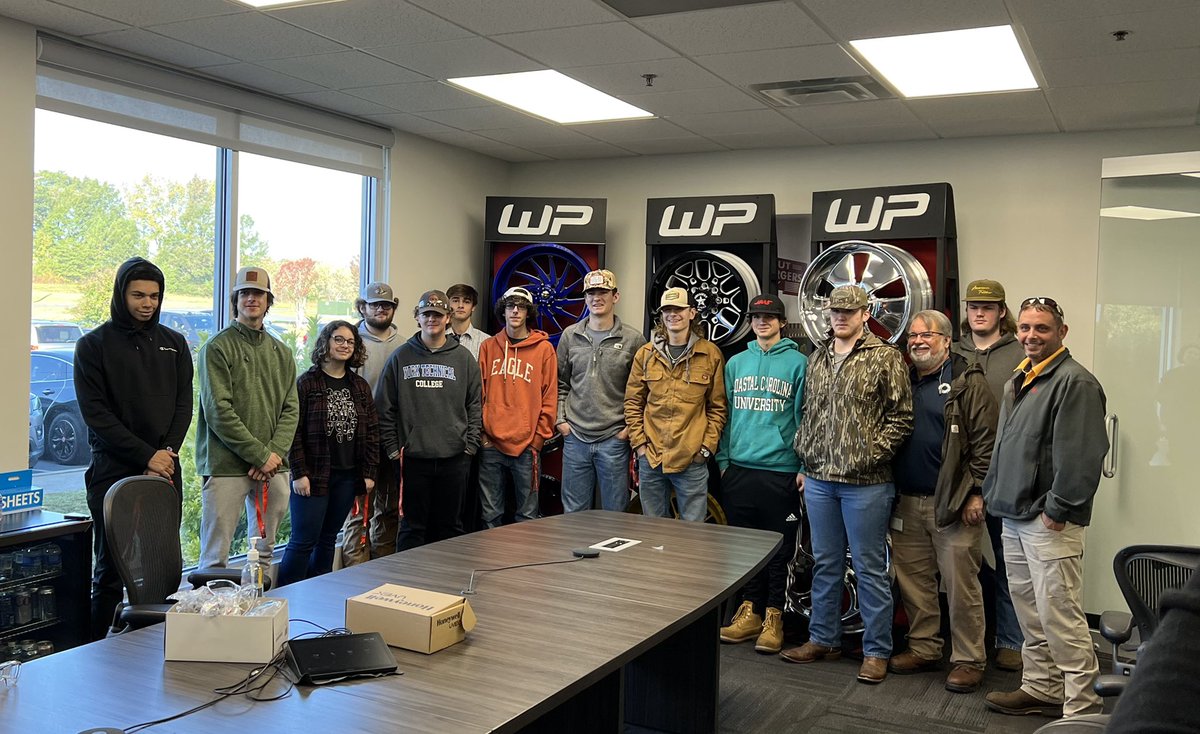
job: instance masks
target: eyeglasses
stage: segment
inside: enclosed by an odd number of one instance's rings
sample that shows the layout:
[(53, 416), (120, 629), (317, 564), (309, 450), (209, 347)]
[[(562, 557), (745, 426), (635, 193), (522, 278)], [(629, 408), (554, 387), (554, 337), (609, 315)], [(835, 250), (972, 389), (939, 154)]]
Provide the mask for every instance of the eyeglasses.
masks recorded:
[(333, 335), (335, 336), (330, 337), (330, 341), (334, 344), (341, 346), (349, 344), (353, 345), (355, 343), (355, 339), (352, 337), (349, 338), (338, 335)]
[(919, 339), (927, 341), (936, 336), (946, 336), (943, 333), (934, 331), (925, 331), (921, 332), (911, 332), (907, 333), (907, 340), (912, 341)]
[(1024, 300), (1021, 304), (1021, 310), (1039, 305), (1048, 307), (1061, 318), (1064, 316), (1063, 311), (1057, 302), (1051, 298), (1047, 297), (1032, 297)]
[(395, 304), (388, 302), (379, 302), (377, 303), (372, 303), (366, 304), (367, 308), (374, 311), (391, 311), (395, 309)]

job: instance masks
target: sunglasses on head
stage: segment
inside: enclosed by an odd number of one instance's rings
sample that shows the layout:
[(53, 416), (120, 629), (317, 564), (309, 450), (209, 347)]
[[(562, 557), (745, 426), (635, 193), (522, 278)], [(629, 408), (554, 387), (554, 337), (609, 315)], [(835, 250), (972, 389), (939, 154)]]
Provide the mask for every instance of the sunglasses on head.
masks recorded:
[(1057, 302), (1051, 298), (1047, 297), (1032, 297), (1024, 300), (1021, 304), (1021, 310), (1038, 305), (1045, 306), (1049, 308), (1061, 318), (1063, 317), (1063, 311)]

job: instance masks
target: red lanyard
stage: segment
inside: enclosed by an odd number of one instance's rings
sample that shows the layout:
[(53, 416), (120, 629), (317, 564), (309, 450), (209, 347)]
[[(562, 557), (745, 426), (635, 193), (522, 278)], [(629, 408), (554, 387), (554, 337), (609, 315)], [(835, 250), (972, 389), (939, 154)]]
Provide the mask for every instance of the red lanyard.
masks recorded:
[[(264, 516), (266, 513), (268, 505), (268, 497), (269, 481), (262, 482), (261, 503), (260, 505), (260, 496), (256, 493), (255, 500), (255, 505), (257, 524), (260, 538), (266, 539)], [(270, 542), (274, 542), (272, 538)]]

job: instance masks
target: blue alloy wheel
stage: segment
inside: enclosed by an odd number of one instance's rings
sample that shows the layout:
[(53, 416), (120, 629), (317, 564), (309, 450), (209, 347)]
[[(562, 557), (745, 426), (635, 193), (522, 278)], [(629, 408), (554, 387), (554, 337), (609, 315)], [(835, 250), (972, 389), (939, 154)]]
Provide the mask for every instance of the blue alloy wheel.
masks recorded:
[(590, 269), (585, 260), (567, 247), (553, 243), (538, 243), (521, 248), (504, 261), (495, 276), (492, 284), (493, 304), (511, 287), (524, 287), (532, 293), (538, 313), (534, 326), (548, 334), (552, 343), (556, 345), (562, 330), (588, 316), (582, 286), (584, 277)]

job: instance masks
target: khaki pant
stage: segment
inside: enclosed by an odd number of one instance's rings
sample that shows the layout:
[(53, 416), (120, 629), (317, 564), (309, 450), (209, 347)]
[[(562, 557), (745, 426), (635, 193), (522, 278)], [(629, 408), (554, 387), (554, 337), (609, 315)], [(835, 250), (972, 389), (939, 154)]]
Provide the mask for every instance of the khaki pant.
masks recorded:
[(909, 649), (920, 658), (941, 660), (943, 646), (937, 576), (939, 572), (947, 595), (950, 618), (951, 664), (962, 664), (982, 670), (986, 666), (984, 606), (978, 576), (981, 560), (980, 541), (983, 525), (971, 527), (959, 523), (939, 533), (935, 523), (933, 497), (900, 496), (897, 514), (902, 522), (902, 530), (892, 532), (893, 563), (901, 596), (909, 621)]
[[(343, 526), (342, 533), (342, 565), (346, 567), (395, 553), (399, 521), (400, 492), (394, 469), (395, 463), (385, 458), (381, 461), (374, 490), (366, 496), (370, 498), (357, 497)], [(363, 520), (363, 503), (369, 504), (370, 517), (368, 527)]]
[(1069, 523), (1061, 533), (1045, 528), (1040, 516), (1028, 521), (1004, 519), (1002, 537), (1009, 584), (1015, 610), (1024, 636), (1022, 689), (1040, 699), (1053, 702), (1063, 701), (1064, 715), (1069, 716), (1101, 712), (1101, 698), (1091, 689), (1100, 671), (1082, 604), (1082, 569), (1085, 527)]

